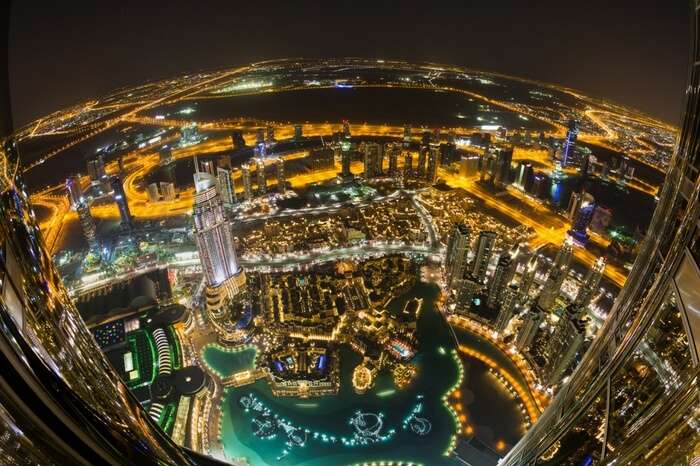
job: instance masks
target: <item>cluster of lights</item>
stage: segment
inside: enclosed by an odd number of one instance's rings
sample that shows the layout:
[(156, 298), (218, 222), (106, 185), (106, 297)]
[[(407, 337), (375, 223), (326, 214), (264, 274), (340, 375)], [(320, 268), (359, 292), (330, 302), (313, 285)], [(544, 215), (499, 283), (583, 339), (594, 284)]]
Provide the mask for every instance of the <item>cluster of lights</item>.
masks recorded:
[[(442, 397), (443, 406), (449, 411), (453, 419), (457, 433), (461, 430), (461, 421), (456, 411), (449, 402), (450, 396), (458, 391), (464, 380), (464, 369), (460, 358), (456, 350), (452, 349), (450, 353), (458, 369), (458, 378)], [(457, 434), (451, 436), (449, 443), (442, 456), (450, 456), (457, 446)], [(442, 354), (446, 353), (442, 346), (438, 351)]]

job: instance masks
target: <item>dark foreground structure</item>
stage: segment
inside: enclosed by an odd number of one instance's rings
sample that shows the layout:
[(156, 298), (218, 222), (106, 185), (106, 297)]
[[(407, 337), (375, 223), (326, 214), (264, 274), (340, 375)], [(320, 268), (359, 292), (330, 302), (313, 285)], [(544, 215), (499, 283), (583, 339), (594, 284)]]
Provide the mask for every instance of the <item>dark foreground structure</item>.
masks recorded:
[[(700, 341), (700, 247), (699, 152), (700, 120), (699, 83), (700, 50), (694, 41), (684, 120), (678, 145), (655, 214), (636, 263), (608, 319), (580, 365), (541, 418), (501, 463), (508, 466), (542, 465), (635, 464), (663, 465), (698, 464), (700, 453), (700, 395), (697, 384)], [(88, 464), (218, 464), (214, 461), (178, 447), (157, 428), (110, 367), (67, 294), (45, 248), (20, 178), (19, 157), (9, 136), (11, 131), (6, 72), (0, 81), (0, 136), (4, 137), (0, 159), (0, 283), (0, 454), (3, 464)], [(693, 28), (697, 9), (693, 3)]]

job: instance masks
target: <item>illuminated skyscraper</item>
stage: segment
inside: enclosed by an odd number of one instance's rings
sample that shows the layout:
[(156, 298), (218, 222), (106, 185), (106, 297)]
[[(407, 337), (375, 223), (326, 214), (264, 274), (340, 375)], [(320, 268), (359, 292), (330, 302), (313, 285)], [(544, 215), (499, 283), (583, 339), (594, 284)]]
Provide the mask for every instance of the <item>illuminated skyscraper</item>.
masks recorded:
[(121, 179), (117, 176), (112, 176), (110, 180), (111, 186), (113, 190), (113, 197), (119, 209), (122, 229), (130, 231), (133, 229), (133, 220), (131, 215)]
[(380, 144), (378, 143), (377, 145), (375, 161), (375, 170), (374, 168), (375, 176), (379, 177), (383, 175), (383, 169), (385, 153), (385, 145)]
[(347, 120), (343, 120), (342, 125), (343, 138), (347, 140), (351, 140), (351, 134), (349, 121)]
[(495, 324), (495, 328), (497, 332), (502, 333), (506, 328), (508, 324), (514, 315), (520, 293), (516, 284), (510, 283), (504, 290), (501, 302), (499, 306), (497, 317)]
[(66, 182), (66, 189), (72, 208), (77, 212), (82, 230), (91, 252), (95, 252), (99, 251), (99, 245), (97, 239), (95, 222), (91, 214), (87, 200), (84, 197), (80, 185), (80, 177), (74, 176), (68, 178)]
[(573, 305), (569, 305), (564, 311), (545, 347), (545, 357), (547, 361), (543, 373), (549, 386), (557, 385), (565, 375), (583, 345), (585, 338), (585, 322), (581, 320), (580, 309)]
[(455, 283), (456, 290), (455, 307), (456, 312), (460, 314), (467, 315), (470, 311), (472, 303), (476, 295), (482, 287), (482, 284), (475, 279), (471, 274), (467, 274), (466, 276)]
[(266, 129), (266, 141), (265, 141), (267, 145), (274, 144), (272, 143), (276, 142), (275, 135), (275, 130), (273, 126), (267, 126)]
[(597, 291), (605, 269), (605, 259), (602, 257), (597, 259), (597, 260), (589, 270), (578, 292), (574, 301), (574, 305), (578, 308), (582, 309), (586, 309)]
[(477, 282), (482, 283), (484, 282), (489, 264), (493, 253), (493, 249), (495, 245), (496, 237), (496, 233), (491, 231), (482, 231), (479, 235), (475, 248), (474, 261), (473, 259), (472, 274)]
[(411, 134), (412, 130), (410, 125), (404, 125), (403, 132), (403, 147), (407, 149), (410, 145), (411, 139)]
[(150, 203), (159, 202), (160, 200), (160, 195), (158, 183), (153, 182), (155, 183), (150, 183), (147, 187), (147, 193), (148, 199)]
[(510, 183), (510, 171), (513, 153), (513, 147), (509, 148), (498, 150), (496, 154), (496, 162), (494, 178), (494, 185), (498, 187), (502, 187)]
[(219, 166), (217, 169), (217, 186), (224, 206), (230, 207), (236, 202), (234, 186), (230, 171)]
[(398, 158), (400, 155), (400, 148), (393, 144), (389, 150), (389, 173), (392, 178), (397, 178), (399, 174), (398, 165)]
[(265, 129), (263, 128), (257, 128), (256, 131), (256, 147), (259, 147), (260, 145), (264, 145), (265, 141)]
[(416, 171), (416, 175), (419, 179), (423, 179), (426, 174), (426, 165), (428, 157), (429, 151), (430, 153), (428, 146), (421, 146), (418, 157)]
[(264, 160), (261, 158), (257, 160), (256, 176), (257, 178), (257, 185), (258, 195), (263, 195), (267, 193), (267, 185), (265, 167)]
[(71, 206), (75, 209), (77, 205), (83, 201), (83, 193), (81, 187), (80, 180), (80, 176), (72, 176), (67, 178), (65, 186), (70, 202)]
[(201, 171), (202, 171), (211, 175), (215, 175), (215, 169), (214, 162), (211, 160), (205, 160), (200, 163)]
[(196, 172), (194, 176), (195, 180), (194, 219), (195, 235), (206, 282), (209, 287), (215, 288), (242, 271), (237, 262), (230, 229), (226, 220), (220, 195), (217, 190), (217, 179), (207, 172)]
[(493, 309), (499, 309), (502, 301), (504, 291), (511, 281), (515, 272), (515, 265), (512, 252), (505, 252), (500, 255), (490, 283), (487, 301), (488, 306)]
[(350, 180), (353, 178), (351, 170), (351, 159), (350, 144), (346, 142), (341, 142), (336, 149), (336, 151), (340, 152), (341, 170), (341, 179), (344, 181)]
[(363, 157), (364, 173), (364, 177), (367, 179), (371, 179), (375, 177), (376, 173), (375, 171), (376, 167), (376, 157), (378, 156), (377, 149), (378, 144), (369, 143), (364, 145)]
[(515, 345), (519, 350), (523, 351), (530, 348), (540, 330), (540, 326), (545, 314), (544, 310), (537, 305), (533, 305), (527, 312), (523, 318), (523, 321), (515, 339)]
[(569, 164), (570, 159), (573, 155), (579, 129), (579, 122), (573, 119), (568, 122), (568, 128), (562, 151), (562, 161), (561, 165), (565, 167)]
[(579, 243), (584, 245), (587, 241), (589, 236), (587, 232), (588, 227), (590, 224), (593, 217), (596, 206), (594, 203), (592, 196), (585, 197), (585, 196), (574, 216), (572, 223), (572, 229), (568, 232), (570, 236)]
[(251, 175), (251, 170), (250, 165), (246, 164), (241, 166), (241, 175), (243, 184), (244, 192), (244, 197), (246, 201), (250, 201), (254, 198), (253, 193)]
[(448, 241), (445, 259), (445, 274), (448, 287), (454, 286), (457, 282), (463, 278), (467, 268), (471, 237), (468, 227), (465, 224), (461, 223), (455, 225)]
[(556, 299), (560, 293), (561, 287), (569, 272), (573, 251), (573, 247), (571, 239), (567, 238), (555, 258), (553, 265), (545, 282), (538, 298), (538, 304), (542, 309), (549, 310), (554, 304)]
[(411, 153), (407, 152), (404, 157), (403, 177), (405, 181), (413, 177), (413, 161), (412, 163), (413, 158)]
[(540, 260), (539, 255), (533, 254), (525, 266), (523, 270), (519, 287), (523, 302), (529, 300), (529, 294), (535, 282), (536, 273), (539, 267)]
[(286, 189), (285, 164), (284, 160), (282, 158), (278, 158), (275, 160), (276, 174), (277, 184), (276, 188), (279, 193), (285, 193)]
[(435, 183), (437, 180), (437, 173), (440, 162), (440, 151), (439, 147), (431, 146), (430, 148), (426, 178), (429, 183)]
[(302, 125), (298, 124), (297, 123), (294, 127), (294, 141), (298, 142), (302, 140), (303, 136), (303, 129)]
[(246, 147), (246, 145), (245, 140), (241, 131), (239, 130), (234, 130), (231, 134), (231, 140), (234, 151), (235, 150), (241, 149)]

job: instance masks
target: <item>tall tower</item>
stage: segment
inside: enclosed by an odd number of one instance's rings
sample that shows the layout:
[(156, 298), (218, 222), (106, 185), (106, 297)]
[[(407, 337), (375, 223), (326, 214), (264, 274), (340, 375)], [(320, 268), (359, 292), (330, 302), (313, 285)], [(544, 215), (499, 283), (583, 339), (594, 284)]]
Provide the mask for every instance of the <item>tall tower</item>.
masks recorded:
[(581, 348), (585, 339), (585, 323), (580, 317), (580, 308), (570, 304), (564, 311), (552, 334), (549, 339), (545, 348), (545, 355), (547, 363), (543, 372), (550, 386), (558, 384), (563, 377)]
[(351, 164), (351, 159), (350, 144), (342, 142), (339, 146), (341, 161), (341, 176), (342, 180), (346, 181), (352, 179)]
[(217, 182), (218, 188), (223, 204), (228, 207), (232, 206), (236, 201), (235, 194), (235, 190), (231, 176), (231, 174), (229, 170), (219, 167), (217, 169)]
[(364, 159), (364, 177), (367, 179), (371, 179), (375, 177), (375, 173), (377, 152), (376, 144), (369, 143), (364, 145), (364, 151), (363, 155)]
[(568, 128), (562, 152), (562, 166), (566, 167), (570, 160), (573, 155), (578, 133), (579, 133), (579, 124), (577, 120), (571, 119), (568, 124)]
[(194, 217), (195, 235), (207, 287), (216, 288), (233, 277), (242, 273), (242, 269), (238, 265), (230, 229), (225, 216), (222, 202), (218, 192), (216, 179), (211, 174), (204, 172), (196, 172), (194, 176), (195, 182)]
[(515, 266), (513, 258), (514, 254), (511, 252), (504, 252), (499, 256), (498, 261), (491, 280), (487, 301), (487, 305), (493, 309), (498, 309), (502, 301), (503, 294), (506, 288), (511, 281), (515, 271)]
[(573, 304), (578, 308), (582, 309), (586, 309), (590, 303), (597, 290), (604, 272), (606, 263), (604, 258), (600, 256), (589, 270), (577, 294)]
[(448, 241), (445, 262), (445, 274), (448, 287), (453, 287), (457, 282), (463, 278), (467, 267), (471, 239), (469, 229), (465, 224), (461, 223), (455, 225)]
[(588, 235), (587, 230), (593, 217), (596, 205), (595, 205), (593, 196), (588, 195), (584, 195), (580, 204), (573, 217), (571, 230), (567, 233), (574, 238), (578, 243), (585, 244), (588, 240)]
[(434, 183), (437, 181), (437, 177), (438, 169), (440, 161), (440, 150), (439, 146), (430, 145), (430, 148), (426, 178), (429, 183)]
[(403, 172), (404, 178), (405, 180), (409, 179), (413, 177), (413, 164), (412, 162), (413, 158), (411, 153), (407, 151), (404, 157), (404, 168)]
[(121, 179), (117, 176), (112, 176), (110, 180), (111, 186), (113, 190), (113, 197), (118, 207), (121, 220), (121, 225), (124, 230), (131, 231), (133, 228), (133, 221), (128, 204)]
[(539, 331), (539, 327), (544, 315), (544, 310), (537, 305), (533, 305), (525, 315), (520, 329), (515, 340), (515, 345), (519, 350), (523, 351), (532, 346)]
[(267, 185), (265, 169), (265, 164), (263, 159), (259, 158), (257, 161), (256, 175), (257, 179), (257, 185), (258, 195), (263, 195), (267, 193)]
[(400, 154), (400, 149), (394, 144), (389, 150), (389, 173), (391, 177), (395, 179), (398, 178), (399, 173), (398, 166), (398, 158)]
[(90, 211), (88, 202), (83, 196), (80, 184), (80, 179), (76, 176), (67, 178), (66, 185), (67, 194), (71, 203), (72, 208), (77, 212), (82, 230), (91, 252), (95, 253), (99, 251), (99, 244), (97, 240), (96, 229), (96, 225)]
[(277, 191), (282, 194), (284, 194), (286, 190), (286, 182), (285, 171), (284, 166), (285, 168), (285, 161), (281, 158), (277, 158), (275, 161), (276, 172), (277, 186)]
[(249, 164), (245, 164), (241, 166), (241, 175), (243, 184), (244, 192), (244, 197), (246, 201), (250, 201), (254, 198), (253, 193), (251, 175), (251, 169)]
[(460, 314), (467, 315), (471, 308), (472, 303), (476, 294), (481, 290), (482, 284), (476, 280), (471, 274), (467, 274), (464, 278), (457, 281), (456, 284), (456, 297), (455, 302), (456, 306), (455, 310)]
[(416, 170), (416, 174), (417, 178), (422, 179), (426, 176), (426, 165), (428, 157), (429, 150), (428, 146), (421, 146), (418, 157)]
[(503, 293), (501, 302), (499, 306), (497, 317), (495, 324), (495, 328), (498, 333), (502, 333), (506, 328), (508, 324), (514, 315), (514, 312), (518, 301), (519, 293), (518, 286), (512, 282), (505, 289)]
[(479, 236), (476, 244), (472, 270), (472, 274), (479, 283), (483, 283), (485, 279), (489, 263), (491, 259), (496, 239), (496, 233), (491, 231), (482, 231)]
[(408, 148), (410, 146), (411, 140), (411, 136), (412, 130), (410, 125), (404, 125), (403, 132), (403, 140), (402, 140), (404, 148)]
[(529, 298), (529, 294), (535, 282), (536, 273), (539, 267), (540, 259), (539, 255), (535, 253), (528, 261), (523, 270), (520, 283), (520, 292), (523, 302), (527, 301)]
[(554, 263), (545, 282), (538, 298), (538, 305), (545, 310), (549, 310), (554, 304), (556, 299), (560, 293), (561, 287), (569, 272), (573, 251), (572, 240), (567, 237), (562, 247), (558, 252), (555, 258)]
[(294, 141), (297, 142), (301, 141), (303, 137), (303, 128), (301, 124), (296, 124), (294, 127)]

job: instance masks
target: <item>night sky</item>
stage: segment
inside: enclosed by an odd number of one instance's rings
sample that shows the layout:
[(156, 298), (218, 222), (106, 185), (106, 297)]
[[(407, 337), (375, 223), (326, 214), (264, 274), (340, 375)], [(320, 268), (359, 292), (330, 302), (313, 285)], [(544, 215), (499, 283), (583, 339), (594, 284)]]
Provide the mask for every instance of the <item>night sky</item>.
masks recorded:
[(281, 57), (325, 57), (354, 56), (392, 58), (450, 63), (566, 85), (594, 96), (606, 97), (677, 124), (687, 70), (691, 6), (683, 0), (570, 0), (550, 1), (496, 0), (363, 2), (332, 0), (313, 2), (174, 0), (119, 1), (14, 2), (9, 33), (10, 77), (15, 125), (20, 125), (50, 112), (123, 86), (198, 70), (219, 68)]

